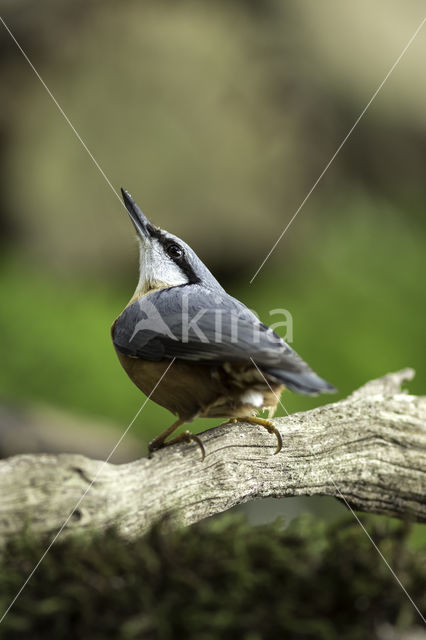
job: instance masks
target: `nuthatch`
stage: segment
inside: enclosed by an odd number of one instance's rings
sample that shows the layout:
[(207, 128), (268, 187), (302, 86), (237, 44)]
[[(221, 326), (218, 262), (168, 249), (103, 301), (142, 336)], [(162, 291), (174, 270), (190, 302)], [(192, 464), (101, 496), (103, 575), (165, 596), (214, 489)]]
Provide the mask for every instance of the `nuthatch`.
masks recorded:
[(112, 339), (119, 359), (127, 374), (139, 389), (177, 416), (177, 420), (148, 445), (151, 452), (171, 443), (193, 440), (198, 443), (204, 456), (204, 448), (199, 438), (187, 431), (167, 442), (167, 438), (181, 425), (198, 417), (223, 417), (235, 422), (239, 419), (260, 425), (276, 435), (278, 442), (276, 453), (282, 448), (281, 436), (273, 422), (255, 416), (261, 409), (268, 409), (272, 418), (283, 388), (309, 395), (335, 391), (334, 387), (318, 376), (284, 340), (262, 322), (244, 304), (227, 293), (191, 248), (179, 238), (155, 226), (147, 219), (128, 192), (122, 189), (124, 202), (136, 229), (140, 250), (140, 273), (138, 285), (131, 300), (112, 326)]

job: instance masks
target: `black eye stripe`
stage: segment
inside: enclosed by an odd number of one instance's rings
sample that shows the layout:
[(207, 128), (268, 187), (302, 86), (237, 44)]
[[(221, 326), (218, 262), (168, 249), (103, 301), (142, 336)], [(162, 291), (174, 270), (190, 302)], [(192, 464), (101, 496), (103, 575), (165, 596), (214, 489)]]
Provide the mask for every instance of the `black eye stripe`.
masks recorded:
[(156, 237), (164, 247), (165, 251), (167, 251), (169, 246), (174, 245), (179, 247), (182, 252), (182, 256), (179, 258), (172, 258), (179, 267), (183, 273), (187, 276), (189, 284), (195, 284), (200, 282), (199, 277), (195, 274), (193, 269), (188, 260), (188, 256), (186, 254), (184, 249), (174, 241), (167, 237), (166, 233), (159, 229), (157, 227), (150, 232), (152, 237)]

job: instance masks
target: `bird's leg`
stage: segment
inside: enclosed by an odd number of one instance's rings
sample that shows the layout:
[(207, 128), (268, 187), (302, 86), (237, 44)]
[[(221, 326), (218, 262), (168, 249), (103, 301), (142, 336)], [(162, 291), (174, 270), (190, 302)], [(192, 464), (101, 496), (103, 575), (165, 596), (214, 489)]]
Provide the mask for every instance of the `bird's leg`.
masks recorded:
[(253, 424), (257, 424), (264, 427), (268, 432), (275, 435), (277, 439), (277, 447), (274, 453), (276, 454), (280, 452), (282, 448), (283, 444), (282, 437), (280, 433), (274, 423), (270, 420), (269, 420), (255, 416), (247, 416), (239, 419), (241, 421), (249, 422)]
[(174, 432), (178, 427), (182, 425), (185, 421), (178, 419), (169, 427), (163, 432), (157, 436), (151, 441), (149, 443), (148, 448), (150, 453), (159, 449), (165, 446), (165, 442), (166, 438)]
[(202, 461), (205, 457), (205, 449), (199, 437), (187, 431), (184, 432), (166, 442), (165, 441), (177, 428), (187, 421), (178, 419), (168, 428), (149, 443), (148, 447), (150, 454), (164, 447), (180, 442), (196, 442), (200, 448), (202, 453)]

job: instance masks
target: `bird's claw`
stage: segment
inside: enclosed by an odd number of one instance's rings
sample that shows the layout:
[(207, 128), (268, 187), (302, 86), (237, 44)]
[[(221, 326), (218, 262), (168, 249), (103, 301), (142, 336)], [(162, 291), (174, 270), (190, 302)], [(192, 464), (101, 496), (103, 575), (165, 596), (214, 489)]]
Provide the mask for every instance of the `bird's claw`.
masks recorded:
[(206, 453), (205, 448), (201, 440), (198, 436), (194, 434), (189, 431), (185, 431), (166, 442), (164, 441), (156, 441), (155, 439), (149, 443), (148, 448), (150, 454), (164, 447), (183, 442), (189, 443), (194, 442), (198, 445), (201, 450), (201, 461), (204, 461)]
[[(194, 442), (198, 445), (201, 451), (201, 461), (204, 461), (206, 453), (205, 452), (205, 448), (201, 440), (198, 436), (194, 434), (189, 431), (185, 431), (178, 436), (173, 440), (176, 442), (188, 442), (186, 443)], [(171, 444), (172, 442), (168, 443)]]
[(277, 447), (274, 453), (274, 455), (278, 454), (281, 450), (283, 446), (283, 442), (281, 434), (273, 422), (270, 420), (254, 416), (250, 416), (243, 419), (245, 421), (247, 421), (253, 424), (257, 424), (264, 427), (270, 434), (274, 434), (277, 439)]
[(270, 428), (266, 427), (269, 433), (274, 434), (276, 434), (275, 435), (277, 439), (277, 446), (274, 455), (278, 454), (281, 450), (283, 446), (283, 442), (281, 434), (274, 424), (272, 428)]

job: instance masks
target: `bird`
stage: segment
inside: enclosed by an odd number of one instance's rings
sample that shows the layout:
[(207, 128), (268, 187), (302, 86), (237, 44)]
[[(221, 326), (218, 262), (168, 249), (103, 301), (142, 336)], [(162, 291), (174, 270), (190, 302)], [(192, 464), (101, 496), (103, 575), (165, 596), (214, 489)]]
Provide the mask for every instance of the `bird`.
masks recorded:
[[(169, 438), (180, 426), (198, 417), (225, 418), (228, 423), (242, 421), (260, 425), (277, 438), (276, 454), (283, 446), (281, 434), (271, 419), (284, 389), (309, 395), (336, 391), (335, 387), (317, 375), (303, 359), (276, 333), (259, 319), (245, 304), (228, 294), (211, 272), (189, 245), (176, 236), (158, 227), (148, 220), (127, 190), (121, 188), (123, 201), (135, 229), (139, 247), (139, 278), (134, 294), (111, 328), (112, 341), (120, 363), (131, 380), (145, 395), (174, 414), (175, 421), (148, 444), (150, 455), (163, 447), (179, 442), (194, 442), (200, 447), (203, 460), (206, 451), (199, 436), (188, 431)], [(263, 410), (268, 410), (269, 420), (256, 415)]]

